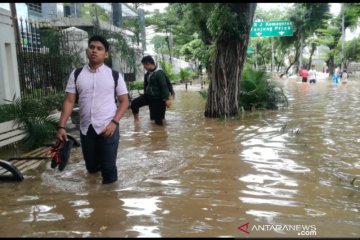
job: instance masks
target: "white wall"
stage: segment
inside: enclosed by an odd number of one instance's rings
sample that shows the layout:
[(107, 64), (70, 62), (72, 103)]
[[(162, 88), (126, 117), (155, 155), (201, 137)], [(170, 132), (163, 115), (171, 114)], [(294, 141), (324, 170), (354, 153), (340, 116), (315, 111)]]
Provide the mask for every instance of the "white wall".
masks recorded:
[[(183, 69), (189, 68), (195, 71), (196, 71), (196, 67), (194, 63), (185, 61), (185, 60), (180, 59), (172, 57), (172, 61), (173, 71), (175, 74), (178, 74), (182, 68)], [(162, 60), (162, 56), (158, 54), (154, 55), (153, 54), (154, 60), (155, 58), (157, 62), (161, 60)], [(169, 55), (165, 55), (164, 53), (164, 57), (166, 61), (166, 62), (170, 63), (170, 59)]]
[(67, 38), (67, 44), (66, 42), (67, 49), (64, 51), (75, 51), (80, 55), (80, 59), (78, 60), (81, 60), (82, 64), (85, 64), (87, 61), (86, 50), (88, 46), (88, 33), (85, 31), (75, 27), (70, 27), (63, 30), (61, 31), (66, 34)]
[(0, 104), (3, 104), (5, 102), (3, 99), (11, 100), (15, 93), (16, 97), (20, 97), (20, 87), (19, 80), (17, 59), (15, 42), (14, 31), (11, 20), (11, 15), (10, 11), (0, 8), (0, 32), (8, 34), (0, 34)]

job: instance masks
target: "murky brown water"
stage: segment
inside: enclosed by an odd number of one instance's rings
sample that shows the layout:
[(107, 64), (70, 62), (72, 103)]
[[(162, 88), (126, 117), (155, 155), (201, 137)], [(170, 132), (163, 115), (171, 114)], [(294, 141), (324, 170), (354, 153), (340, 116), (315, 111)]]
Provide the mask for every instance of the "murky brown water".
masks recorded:
[[(299, 229), (307, 227), (311, 229), (302, 233), (304, 237), (360, 237), (360, 125), (360, 83), (352, 81), (346, 85), (334, 86), (330, 80), (323, 80), (314, 85), (305, 85), (294, 79), (281, 79), (281, 83), (290, 101), (290, 108), (277, 111), (246, 112), (241, 117), (225, 121), (203, 118), (205, 102), (198, 93), (191, 91), (186, 92), (178, 90), (176, 99), (166, 116), (167, 122), (165, 127), (159, 127), (150, 122), (147, 109), (141, 109), (141, 126), (134, 127), (130, 111), (122, 121), (120, 147), (118, 157), (119, 181), (112, 185), (103, 186), (99, 175), (86, 175), (80, 149), (73, 150), (72, 158), (66, 170), (61, 173), (51, 169), (48, 162), (38, 169), (26, 172), (24, 181), (20, 183), (0, 183), (0, 236), (5, 237), (248, 237), (298, 237)], [(249, 222), (247, 230), (249, 234), (237, 228)], [(350, 183), (357, 176), (354, 186)]]

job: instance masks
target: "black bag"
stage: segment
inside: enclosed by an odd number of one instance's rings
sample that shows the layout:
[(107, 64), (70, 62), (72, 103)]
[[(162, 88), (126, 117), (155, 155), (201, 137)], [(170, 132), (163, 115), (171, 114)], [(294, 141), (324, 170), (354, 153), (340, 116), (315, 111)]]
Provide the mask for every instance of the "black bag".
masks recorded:
[(59, 171), (63, 171), (69, 161), (71, 149), (73, 146), (78, 147), (80, 146), (79, 142), (73, 137), (71, 135), (67, 135), (68, 139), (68, 141), (63, 141), (53, 145), (51, 149), (51, 156), (52, 160), (51, 161), (51, 165), (50, 165), (52, 169), (56, 168), (58, 166)]

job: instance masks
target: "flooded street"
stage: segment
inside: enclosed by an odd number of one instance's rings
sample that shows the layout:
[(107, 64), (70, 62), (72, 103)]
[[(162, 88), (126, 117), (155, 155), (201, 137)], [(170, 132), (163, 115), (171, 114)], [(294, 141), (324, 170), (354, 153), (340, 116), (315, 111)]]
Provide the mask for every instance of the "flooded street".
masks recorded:
[(360, 83), (352, 80), (346, 84), (334, 85), (330, 79), (319, 80), (315, 85), (302, 84), (300, 79), (278, 79), (289, 99), (289, 107), (282, 110), (246, 112), (236, 118), (225, 121), (204, 118), (205, 100), (195, 91), (183, 91), (184, 85), (177, 86), (176, 98), (166, 115), (166, 123), (163, 128), (149, 121), (149, 110), (145, 107), (140, 110), (141, 125), (134, 126), (130, 109), (120, 123), (121, 134), (118, 157), (119, 181), (111, 185), (102, 185), (100, 175), (87, 175), (80, 148), (73, 149), (70, 162), (63, 173), (50, 168), (50, 161), (35, 170), (27, 171), (23, 182), (0, 182), (1, 199), (0, 203), (0, 237), (7, 237), (300, 237), (360, 237)]

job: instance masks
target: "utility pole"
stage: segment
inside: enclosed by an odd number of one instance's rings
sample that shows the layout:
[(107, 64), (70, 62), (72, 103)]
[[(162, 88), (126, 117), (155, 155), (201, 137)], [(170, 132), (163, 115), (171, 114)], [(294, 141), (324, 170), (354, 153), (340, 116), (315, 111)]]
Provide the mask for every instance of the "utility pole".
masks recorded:
[(274, 60), (274, 51), (273, 44), (273, 40), (274, 39), (270, 38), (271, 42), (271, 72), (273, 72)]
[(139, 23), (141, 37), (142, 49), (142, 53), (143, 55), (146, 50), (146, 37), (145, 20), (145, 11), (142, 9), (140, 8), (138, 9)]
[(344, 19), (344, 15), (345, 7), (343, 2), (342, 4), (342, 29), (341, 50), (341, 73), (343, 72), (344, 68), (344, 48), (345, 32)]
[(170, 26), (169, 36), (169, 40), (170, 50), (170, 54), (171, 58), (175, 57), (173, 55), (173, 37), (171, 28)]
[(118, 26), (116, 27), (122, 28), (122, 3), (111, 3), (112, 7), (112, 11), (113, 15), (112, 17), (113, 21), (113, 25)]
[(95, 28), (96, 33), (95, 31), (96, 35), (97, 34), (100, 28), (99, 24), (99, 20), (98, 16), (97, 7), (96, 3), (94, 3), (95, 17), (95, 22), (96, 20), (95, 25), (96, 27)]
[(303, 64), (302, 62), (303, 50), (303, 45), (304, 37), (303, 32), (301, 32), (300, 43), (299, 59), (299, 63), (298, 70), (299, 72), (299, 68), (300, 70)]

